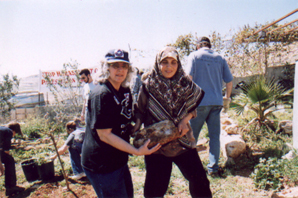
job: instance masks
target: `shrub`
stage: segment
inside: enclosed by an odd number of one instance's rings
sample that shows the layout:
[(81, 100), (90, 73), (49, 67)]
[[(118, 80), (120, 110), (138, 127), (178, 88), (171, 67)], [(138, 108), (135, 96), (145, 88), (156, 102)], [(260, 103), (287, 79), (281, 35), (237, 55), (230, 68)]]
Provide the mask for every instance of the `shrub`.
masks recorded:
[(17, 76), (11, 76), (10, 78), (9, 74), (5, 74), (7, 75), (1, 75), (0, 80), (0, 99), (1, 97), (0, 104), (0, 115), (1, 113), (0, 120), (1, 122), (5, 122), (8, 121), (9, 117), (9, 114), (10, 110), (14, 107), (14, 103), (10, 100), (16, 93), (18, 89), (19, 85), (19, 78), (18, 80)]
[(277, 123), (272, 120), (276, 118), (273, 113), (278, 110), (275, 107), (278, 105), (289, 105), (290, 109), (293, 103), (289, 102), (293, 96), (292, 90), (287, 90), (280, 85), (273, 79), (269, 80), (263, 77), (259, 77), (250, 81), (252, 82), (247, 83), (241, 87), (241, 93), (233, 98), (233, 102), (231, 104), (231, 108), (239, 115), (244, 113), (248, 109), (254, 112), (255, 114), (254, 118), (249, 121), (245, 128), (251, 125), (257, 130), (264, 132), (270, 130), (275, 131), (276, 129)]
[(270, 189), (280, 189), (282, 186), (281, 180), (282, 178), (280, 171), (282, 168), (282, 164), (283, 166), (282, 160), (280, 160), (276, 158), (268, 158), (268, 161), (264, 158), (260, 158), (259, 163), (255, 168), (253, 173), (251, 175), (254, 181), (255, 186), (258, 188), (267, 190)]
[(259, 164), (255, 166), (254, 172), (251, 175), (252, 178), (256, 187), (259, 188), (267, 190), (269, 189), (280, 190), (285, 184), (289, 185), (290, 184), (297, 184), (298, 180), (298, 161), (297, 157), (293, 159), (290, 160), (286, 159), (279, 159), (275, 157), (273, 158), (264, 159), (266, 158), (260, 158), (259, 162), (261, 162)]
[[(284, 181), (283, 179), (284, 184), (286, 184), (292, 186), (297, 186), (298, 182), (298, 157), (295, 157), (295, 158), (290, 160), (286, 159), (283, 160), (284, 164), (283, 168), (282, 166), (282, 170), (284, 177)], [(296, 155), (297, 156), (297, 152)]]

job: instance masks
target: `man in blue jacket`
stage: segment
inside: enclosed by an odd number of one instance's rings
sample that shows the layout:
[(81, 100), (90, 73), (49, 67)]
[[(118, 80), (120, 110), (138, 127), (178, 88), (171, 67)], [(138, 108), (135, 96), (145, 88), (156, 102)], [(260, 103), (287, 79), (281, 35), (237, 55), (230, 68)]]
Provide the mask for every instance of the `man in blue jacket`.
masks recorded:
[(11, 147), (11, 139), (17, 134), (22, 135), (21, 129), (19, 123), (15, 122), (10, 122), (6, 127), (2, 126), (0, 126), (0, 176), (2, 176), (5, 172), (5, 180), (6, 196), (10, 196), (19, 192), (24, 191), (24, 188), (16, 186), (16, 180), (15, 163), (14, 159), (9, 153), (9, 151)]
[[(190, 121), (196, 141), (198, 140), (199, 134), (205, 121), (207, 123), (210, 141), (209, 144), (210, 148), (209, 153), (209, 163), (207, 166), (209, 175), (217, 175), (219, 167), (218, 164), (220, 152), (220, 115), (223, 105), (223, 99), (229, 102), (232, 90), (232, 81), (233, 77), (231, 73), (228, 65), (225, 59), (211, 49), (211, 43), (208, 37), (200, 37), (197, 42), (197, 51), (192, 52), (189, 56), (186, 70), (195, 83), (201, 87), (204, 91), (205, 95), (197, 109), (197, 117)], [(226, 84), (226, 96), (222, 96), (223, 80)]]

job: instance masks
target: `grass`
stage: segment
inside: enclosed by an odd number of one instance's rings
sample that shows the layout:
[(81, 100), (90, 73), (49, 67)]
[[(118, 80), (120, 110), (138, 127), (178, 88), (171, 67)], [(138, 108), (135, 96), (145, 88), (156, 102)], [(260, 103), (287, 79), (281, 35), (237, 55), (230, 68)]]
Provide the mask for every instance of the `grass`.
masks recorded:
[[(242, 155), (235, 160), (235, 164), (224, 169), (225, 178), (215, 178), (208, 176), (213, 194), (213, 198), (264, 197), (269, 197), (273, 190), (267, 190), (257, 189), (254, 184), (253, 179), (249, 176), (254, 170), (255, 165), (258, 163), (260, 157), (277, 157), (279, 158), (286, 153), (289, 149), (285, 147), (285, 143), (292, 143), (292, 137), (288, 135), (283, 134), (267, 133), (268, 137), (259, 137), (258, 142), (251, 138), (250, 134), (261, 133), (258, 131), (254, 131), (251, 129), (250, 133), (244, 133), (242, 134), (252, 151), (257, 150), (262, 151), (262, 155), (250, 156), (252, 155)], [(146, 171), (143, 156), (130, 156), (129, 161), (129, 165), (133, 180), (135, 197), (143, 197), (143, 190)], [(179, 169), (174, 163), (168, 190), (165, 196), (166, 198), (179, 197), (191, 197), (188, 191), (188, 181), (184, 178)], [(23, 160), (35, 155), (42, 151), (35, 149), (29, 151), (13, 150), (11, 152), (15, 159), (17, 168), (17, 178), (18, 184), (24, 187), (29, 187), (34, 184), (27, 182), (21, 168), (20, 162)], [(293, 160), (285, 165), (283, 172), (284, 175), (288, 175), (289, 176), (283, 180), (287, 181), (289, 186), (297, 185), (298, 171), (298, 160)], [(237, 116), (231, 110), (227, 114), (240, 126), (244, 126), (253, 115), (249, 114), (252, 112), (246, 112), (244, 116)], [(277, 120), (292, 120), (292, 111), (279, 111), (275, 113)], [(63, 155), (64, 165), (67, 174), (72, 174), (72, 171), (68, 155), (69, 154)], [(204, 167), (206, 167), (208, 163), (208, 151), (201, 151), (199, 154)], [(205, 138), (209, 139), (207, 126), (204, 125), (200, 134), (200, 138)], [(56, 139), (59, 148), (63, 144), (66, 136), (64, 130), (60, 135), (60, 139)], [(55, 169), (56, 175), (61, 175), (61, 168), (58, 160), (55, 160)], [(4, 177), (0, 177), (0, 191), (4, 191)], [(224, 168), (225, 160), (221, 154), (221, 156), (219, 165)], [(46, 152), (53, 152), (53, 148), (45, 147), (43, 151)], [(66, 185), (64, 180), (58, 183), (63, 186), (67, 186)], [(79, 188), (81, 185), (79, 183), (75, 186)], [(33, 128), (34, 122), (31, 122)], [(28, 128), (29, 132), (32, 129)]]

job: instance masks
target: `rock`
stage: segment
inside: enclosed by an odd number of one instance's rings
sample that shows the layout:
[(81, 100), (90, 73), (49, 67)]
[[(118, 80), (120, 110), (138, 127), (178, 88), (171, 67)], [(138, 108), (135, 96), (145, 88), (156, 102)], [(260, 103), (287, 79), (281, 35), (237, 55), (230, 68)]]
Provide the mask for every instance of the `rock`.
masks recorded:
[(24, 148), (25, 151), (32, 150), (30, 149), (35, 149), (35, 147), (33, 146), (28, 146)]
[(222, 151), (225, 158), (228, 159), (229, 157), (232, 158), (237, 158), (238, 156), (246, 151), (246, 145), (244, 141), (240, 135), (229, 135), (225, 133), (222, 133), (220, 138)]
[(229, 125), (224, 128), (228, 135), (229, 134), (238, 134), (238, 129), (239, 131), (238, 125), (234, 124), (230, 124), (232, 125)]
[(159, 122), (149, 126), (143, 129), (138, 131), (135, 133), (135, 137), (133, 141), (133, 145), (137, 148), (138, 148), (143, 145), (149, 139), (151, 140), (148, 146), (148, 148), (152, 148), (154, 146), (158, 143), (162, 144), (163, 145), (178, 138), (179, 138), (180, 134), (177, 127), (175, 126), (173, 122), (168, 120), (164, 120), (164, 121)]
[(276, 192), (272, 194), (271, 198), (298, 198), (298, 187), (292, 187), (294, 188), (285, 189), (280, 192)]
[(238, 156), (246, 151), (246, 146), (245, 142), (241, 139), (240, 138), (236, 138), (230, 141), (231, 142), (226, 143), (226, 146), (227, 156), (233, 158), (237, 158)]
[(279, 131), (278, 129), (277, 133), (283, 132), (287, 134), (292, 134), (292, 127), (293, 129), (292, 125), (293, 127), (292, 121), (288, 120), (283, 120), (285, 121), (280, 121), (279, 124)]
[(233, 122), (233, 120), (229, 118), (225, 118), (221, 119), (221, 124), (226, 125), (231, 125)]
[(206, 138), (202, 138), (197, 141), (197, 145), (202, 145), (207, 143), (208, 141), (208, 139)]
[(290, 160), (295, 158), (296, 156), (295, 152), (292, 150), (290, 151), (286, 154), (283, 156), (282, 155), (282, 159), (286, 159)]
[(273, 131), (276, 131), (276, 129), (274, 121), (266, 119), (265, 119), (264, 123)]

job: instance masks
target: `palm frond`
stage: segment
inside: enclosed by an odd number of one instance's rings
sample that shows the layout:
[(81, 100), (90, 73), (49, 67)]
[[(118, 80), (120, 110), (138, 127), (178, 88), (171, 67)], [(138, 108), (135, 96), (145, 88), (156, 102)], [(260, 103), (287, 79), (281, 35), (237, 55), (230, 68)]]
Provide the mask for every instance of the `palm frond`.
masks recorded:
[(233, 109), (236, 113), (238, 115), (243, 114), (245, 107), (245, 106), (232, 102), (231, 101), (230, 107), (231, 105), (231, 109)]

